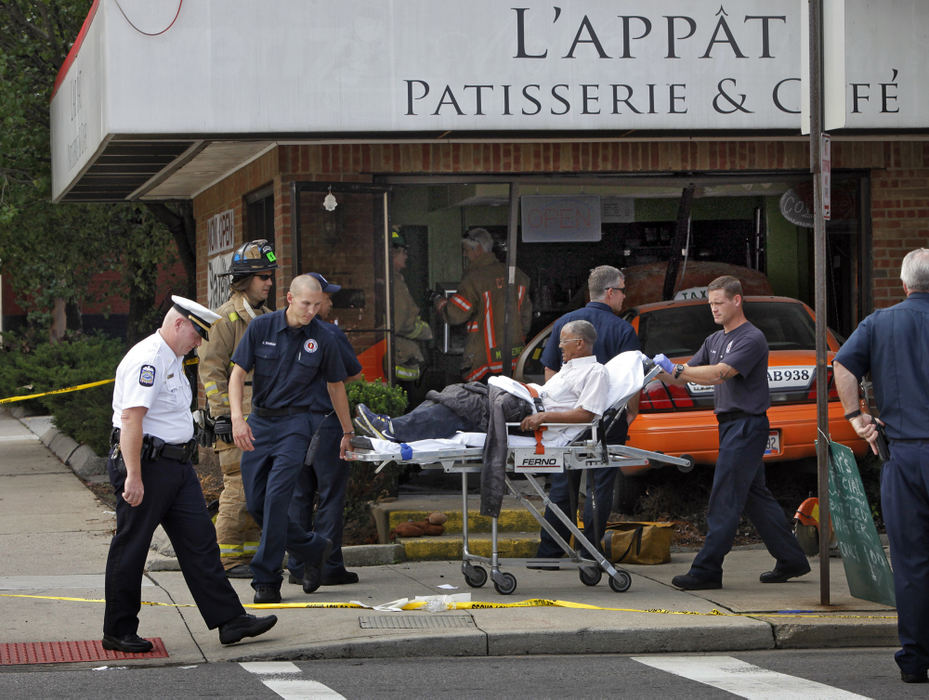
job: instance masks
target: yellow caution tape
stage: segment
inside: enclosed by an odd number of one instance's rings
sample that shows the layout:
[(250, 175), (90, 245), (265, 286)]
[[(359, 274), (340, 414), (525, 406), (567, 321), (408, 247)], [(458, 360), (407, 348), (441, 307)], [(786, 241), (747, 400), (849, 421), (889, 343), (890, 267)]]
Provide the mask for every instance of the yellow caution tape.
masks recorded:
[[(522, 601), (507, 603), (485, 601), (449, 602), (447, 610), (473, 610), (505, 608), (556, 607), (648, 614), (724, 617), (786, 617), (797, 618), (897, 620), (897, 615), (825, 613), (797, 611), (775, 612), (758, 611), (741, 613), (723, 612), (715, 608), (708, 612), (688, 611), (676, 611), (665, 609), (642, 609), (605, 607), (567, 601), (547, 599), (528, 599)], [(356, 603), (336, 602), (316, 602), (308, 601), (297, 603), (256, 604), (245, 604), (244, 607), (256, 609), (291, 609), (308, 608), (331, 609), (374, 609), (374, 607)], [(93, 599), (22, 594), (0, 594), (0, 597), (52, 600), (93, 603), (104, 603), (105, 599)], [(419, 610), (427, 605), (429, 601), (410, 601), (400, 608), (405, 611)], [(142, 605), (166, 607), (194, 607), (194, 604), (183, 604), (142, 601)]]
[[(114, 382), (116, 378), (114, 378), (87, 383), (66, 388), (31, 394), (4, 398), (0, 399), (0, 404), (10, 403), (32, 399), (50, 395), (63, 394), (95, 387)], [(184, 366), (190, 366), (199, 364), (199, 359), (197, 356), (184, 360)]]
[(95, 387), (114, 382), (115, 378), (102, 380), (61, 389), (27, 395), (10, 397), (0, 399), (0, 404), (22, 401), (49, 395), (62, 394)]

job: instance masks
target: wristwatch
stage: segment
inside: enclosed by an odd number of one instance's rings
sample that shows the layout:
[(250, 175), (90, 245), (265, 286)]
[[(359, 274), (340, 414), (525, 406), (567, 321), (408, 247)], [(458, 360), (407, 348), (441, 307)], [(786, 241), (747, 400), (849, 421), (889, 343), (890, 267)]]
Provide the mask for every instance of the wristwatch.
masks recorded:
[(845, 414), (844, 416), (846, 420), (851, 420), (861, 415), (862, 413), (861, 409), (856, 409), (852, 411)]
[(675, 379), (679, 378), (682, 374), (685, 368), (683, 364), (677, 364), (675, 367), (673, 377)]

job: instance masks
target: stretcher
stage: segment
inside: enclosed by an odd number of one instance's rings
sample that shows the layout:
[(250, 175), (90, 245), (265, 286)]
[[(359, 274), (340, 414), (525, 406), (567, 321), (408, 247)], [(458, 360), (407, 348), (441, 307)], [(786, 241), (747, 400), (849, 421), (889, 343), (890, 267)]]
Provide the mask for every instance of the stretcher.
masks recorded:
[[(589, 586), (596, 586), (606, 572), (612, 591), (627, 591), (631, 584), (631, 574), (608, 561), (568, 514), (551, 501), (534, 476), (590, 469), (673, 465), (685, 473), (694, 467), (690, 457), (676, 457), (619, 444), (610, 445), (605, 438), (614, 422), (620, 418), (629, 400), (661, 371), (650, 359), (638, 352), (626, 352), (612, 359), (606, 366), (610, 374), (610, 407), (599, 420), (588, 424), (546, 424), (552, 433), (540, 442), (536, 437), (509, 435), (504, 486), (552, 537), (567, 558), (508, 558), (505, 563), (543, 569), (577, 568), (581, 582)], [(482, 471), (484, 433), (458, 433), (453, 438), (418, 441), (403, 445), (381, 440), (355, 439), (347, 457), (351, 460), (378, 463), (377, 472), (393, 463), (417, 465), (425, 469), (442, 469), (445, 473), (462, 475), (462, 529), (463, 549), (461, 570), (467, 584), (475, 589), (483, 586), (490, 577), (498, 594), (509, 595), (516, 591), (517, 577), (503, 569), (504, 560), (499, 555), (497, 518), (491, 518), (491, 557), (479, 555), (470, 550), (468, 518), (468, 476)], [(574, 549), (543, 516), (546, 506), (568, 530), (578, 547)], [(530, 488), (542, 501), (541, 510), (514, 484), (514, 479), (523, 476)], [(493, 378), (494, 384), (520, 394), (514, 382), (505, 378)], [(507, 423), (508, 427), (518, 427), (518, 423)], [(527, 392), (524, 398), (532, 402)]]

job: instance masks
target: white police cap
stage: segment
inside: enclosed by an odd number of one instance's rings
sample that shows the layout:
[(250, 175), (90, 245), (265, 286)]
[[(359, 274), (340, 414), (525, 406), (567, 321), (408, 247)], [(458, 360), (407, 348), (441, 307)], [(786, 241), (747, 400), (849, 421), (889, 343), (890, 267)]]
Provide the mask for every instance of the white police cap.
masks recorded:
[(220, 317), (219, 315), (202, 305), (194, 301), (173, 294), (171, 298), (174, 307), (182, 316), (190, 320), (197, 331), (204, 339), (208, 339), (208, 332), (211, 327)]

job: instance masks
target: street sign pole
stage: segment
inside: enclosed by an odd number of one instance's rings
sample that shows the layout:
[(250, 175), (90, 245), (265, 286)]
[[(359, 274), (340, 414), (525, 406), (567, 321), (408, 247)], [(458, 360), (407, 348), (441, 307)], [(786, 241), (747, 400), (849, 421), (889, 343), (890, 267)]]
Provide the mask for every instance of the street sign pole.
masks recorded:
[(814, 301), (815, 309), (817, 413), (818, 430), (816, 443), (819, 509), (819, 534), (820, 584), (821, 605), (830, 605), (829, 557), (830, 525), (829, 511), (828, 408), (826, 333), (827, 326), (825, 273), (826, 265), (826, 243), (824, 209), (823, 142), (823, 105), (822, 0), (808, 0), (809, 12), (809, 27), (810, 167), (813, 179), (814, 211), (814, 258), (815, 286)]

